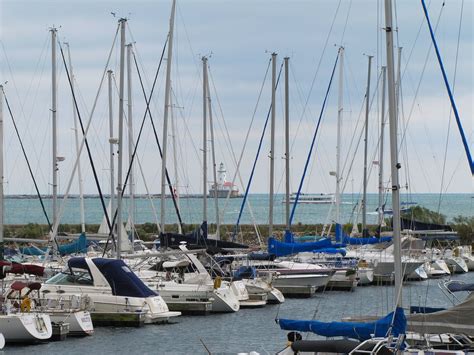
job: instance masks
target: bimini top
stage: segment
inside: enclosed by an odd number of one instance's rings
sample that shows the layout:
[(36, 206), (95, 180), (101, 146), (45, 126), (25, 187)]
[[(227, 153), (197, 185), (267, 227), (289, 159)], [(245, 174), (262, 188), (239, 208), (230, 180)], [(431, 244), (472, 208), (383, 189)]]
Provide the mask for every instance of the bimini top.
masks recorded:
[[(128, 266), (121, 259), (92, 258), (93, 263), (106, 279), (112, 290), (112, 294), (117, 296), (132, 297), (138, 297), (143, 298), (145, 297), (156, 296), (157, 294), (144, 284)], [(83, 257), (76, 257), (68, 260), (68, 266), (71, 268), (78, 268), (90, 270), (85, 258)]]

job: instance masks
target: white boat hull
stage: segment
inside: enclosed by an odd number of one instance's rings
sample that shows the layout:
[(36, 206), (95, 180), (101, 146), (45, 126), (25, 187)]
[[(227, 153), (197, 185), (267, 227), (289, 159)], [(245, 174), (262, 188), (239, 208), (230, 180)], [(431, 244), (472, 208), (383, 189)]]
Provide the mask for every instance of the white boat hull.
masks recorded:
[(92, 319), (90, 313), (87, 311), (76, 311), (74, 312), (57, 312), (49, 313), (52, 322), (56, 323), (60, 322), (69, 323), (69, 331), (68, 336), (85, 336), (94, 334), (94, 329)]
[(52, 334), (52, 325), (49, 315), (40, 313), (17, 313), (19, 314), (0, 315), (0, 328), (6, 343), (13, 343), (17, 342), (26, 343), (31, 343), (45, 341), (51, 338)]

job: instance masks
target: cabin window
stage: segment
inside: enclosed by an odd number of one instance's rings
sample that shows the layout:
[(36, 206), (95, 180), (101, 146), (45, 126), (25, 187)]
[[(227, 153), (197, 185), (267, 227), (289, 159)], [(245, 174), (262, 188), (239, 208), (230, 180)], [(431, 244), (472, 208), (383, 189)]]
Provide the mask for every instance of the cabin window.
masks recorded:
[(72, 268), (72, 273), (70, 269), (65, 270), (58, 274), (54, 276), (45, 282), (46, 284), (59, 285), (93, 285), (93, 281), (90, 275), (88, 270)]

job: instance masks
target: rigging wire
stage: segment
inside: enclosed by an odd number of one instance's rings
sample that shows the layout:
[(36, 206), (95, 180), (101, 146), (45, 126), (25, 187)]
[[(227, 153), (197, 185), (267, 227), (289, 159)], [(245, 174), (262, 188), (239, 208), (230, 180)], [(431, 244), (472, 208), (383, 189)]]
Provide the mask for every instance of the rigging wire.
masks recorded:
[(429, 18), (428, 11), (425, 4), (425, 0), (421, 0), (421, 5), (422, 3), (424, 13), (426, 18), (431, 38), (442, 74), (445, 85), (450, 101), (456, 120), (459, 130), (469, 165), (472, 174), (474, 175), (474, 162), (473, 162), (468, 143), (465, 136), (457, 109), (454, 99), (444, 67), (437, 43), (435, 37)]
[[(141, 74), (135, 56), (133, 56), (135, 65), (138, 75), (141, 87), (145, 100), (146, 104), (146, 108), (144, 116), (144, 119), (146, 119), (147, 113), (150, 120), (153, 130), (154, 135), (158, 148), (161, 159), (162, 157), (162, 148), (158, 136), (156, 128), (149, 106), (150, 100), (153, 94), (153, 91), (151, 91), (149, 100), (147, 98), (146, 93), (144, 88)], [(174, 190), (167, 168), (165, 168), (165, 174), (169, 189), (175, 209), (181, 228), (183, 228), (183, 224), (180, 212), (178, 207)], [(160, 60), (160, 64), (157, 70), (157, 74), (155, 77), (155, 81), (153, 84), (153, 88), (155, 87), (156, 81), (161, 65), (165, 50), (168, 42), (168, 37), (163, 48), (162, 56)], [(136, 148), (139, 142), (139, 135), (135, 146), (134, 153), (136, 152)], [(140, 134), (144, 125), (142, 124)], [(132, 156), (132, 162), (133, 160), (133, 154)]]
[(339, 57), (339, 52), (338, 52), (333, 68), (329, 83), (321, 109), (317, 124), (315, 130), (310, 148), (308, 155), (303, 172), (303, 173), (295, 199), (288, 224), (291, 226), (294, 216), (295, 211), (298, 204), (298, 202), (305, 177), (316, 139), (325, 108), (327, 100), (332, 84), (333, 79), (338, 61)]
[[(271, 103), (267, 113), (265, 122), (260, 139), (255, 159), (254, 160), (253, 165), (250, 176), (248, 181), (243, 199), (240, 209), (239, 213), (238, 218), (235, 225), (234, 230), (232, 237), (232, 241), (234, 241), (236, 236), (238, 227), (239, 227), (240, 221), (243, 211), (248, 195), (249, 190), (252, 182), (256, 166), (263, 142), (270, 115), (272, 107)], [(276, 81), (275, 90), (278, 86), (280, 79), (283, 67), (283, 62), (280, 67), (279, 73)], [(237, 171), (234, 175), (233, 184), (235, 179), (235, 178)], [(268, 65), (267, 71), (266, 76), (268, 72), (269, 67)], [(257, 106), (260, 99), (260, 95), (257, 104)], [(258, 109), (256, 105), (255, 110)], [(248, 133), (250, 133), (250, 127)], [(253, 123), (253, 117), (252, 120)], [(270, 64), (270, 59), (269, 64)]]
[[(140, 127), (130, 162), (124, 182), (123, 187), (121, 193), (121, 198), (124, 195), (131, 172), (134, 160), (137, 152), (138, 144), (140, 141), (141, 136), (143, 132), (144, 125), (148, 112), (150, 112), (149, 107), (150, 102), (153, 95), (157, 80), (163, 60), (164, 54), (168, 43), (169, 35), (168, 33), (165, 42), (157, 69), (155, 73), (154, 81), (148, 99), (145, 94), (146, 107)], [(117, 217), (118, 213), (118, 209), (116, 209), (113, 218), (110, 230), (111, 232), (107, 240), (106, 245), (103, 252), (104, 257), (110, 238), (110, 237), (114, 238), (112, 232), (115, 227)], [(137, 69), (138, 65), (134, 55), (134, 62)], [(139, 75), (141, 85), (143, 85), (140, 74)], [(151, 112), (150, 117), (151, 119)], [(174, 202), (174, 196), (173, 199)]]
[(23, 142), (19, 133), (16, 122), (14, 117), (8, 100), (4, 89), (2, 89), (4, 96), (6, 105), (13, 123), (14, 128), (20, 144), (22, 152), (27, 164), (29, 173), (33, 181), (35, 189), (41, 205), (43, 213), (46, 219), (48, 226), (49, 230), (52, 231), (52, 226), (50, 220), (46, 211), (44, 203), (41, 195), (35, 178), (27, 155), (24, 147)]
[[(443, 188), (445, 176), (447, 156), (449, 140), (451, 123), (452, 119), (452, 113), (453, 111), (451, 106), (449, 114), (447, 131), (446, 136), (446, 141), (444, 155), (443, 165), (441, 179), (440, 190), (438, 202), (437, 212), (439, 213), (440, 211), (443, 193)], [(455, 62), (454, 73), (452, 85), (453, 96), (455, 92), (458, 65), (458, 61), (460, 44), (460, 40), (462, 24), (464, 3), (464, 0), (462, 0), (461, 5), (459, 22), (457, 44), (456, 49)]]

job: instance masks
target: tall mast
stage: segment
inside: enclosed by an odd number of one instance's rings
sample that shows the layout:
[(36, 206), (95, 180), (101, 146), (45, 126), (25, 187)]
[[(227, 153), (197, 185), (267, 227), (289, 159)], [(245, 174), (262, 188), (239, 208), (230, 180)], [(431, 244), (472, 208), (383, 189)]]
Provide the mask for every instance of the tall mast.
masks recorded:
[(341, 198), (340, 194), (341, 172), (340, 166), (341, 154), (341, 146), (342, 142), (341, 137), (342, 126), (343, 112), (343, 82), (344, 56), (344, 47), (341, 46), (339, 50), (339, 72), (338, 107), (337, 129), (336, 156), (336, 193), (335, 197), (336, 209), (336, 216), (335, 220), (337, 224), (341, 224), (340, 215), (340, 210)]
[(166, 170), (168, 127), (168, 117), (170, 105), (171, 77), (172, 52), (173, 44), (174, 16), (175, 18), (175, 7), (176, 1), (173, 0), (170, 19), (169, 28), (167, 63), (165, 90), (164, 116), (163, 123), (163, 140), (161, 176), (161, 193), (160, 216), (161, 232), (165, 234), (165, 204), (166, 182)]
[(392, 20), (392, 0), (385, 0), (385, 21), (387, 60), (388, 95), (389, 115), (390, 143), (392, 192), (393, 228), (394, 258), (395, 284), (396, 305), (401, 307), (402, 303), (401, 293), (402, 281), (401, 242), (400, 208), (399, 189), (399, 179), (398, 170), (401, 167), (398, 161), (397, 124), (397, 112), (395, 86), (394, 73), (393, 33)]
[(115, 184), (114, 177), (115, 173), (114, 168), (114, 152), (116, 140), (114, 137), (113, 112), (113, 79), (112, 77), (113, 73), (112, 69), (107, 71), (108, 83), (108, 87), (109, 119), (109, 148), (110, 170), (110, 210), (113, 214), (115, 210)]
[(127, 102), (128, 114), (127, 112), (128, 124), (128, 141), (129, 163), (130, 167), (129, 182), (129, 224), (131, 236), (132, 250), (133, 252), (134, 241), (135, 237), (134, 214), (135, 210), (134, 199), (134, 176), (133, 161), (132, 157), (134, 148), (133, 139), (133, 117), (132, 94), (132, 69), (131, 62), (133, 53), (132, 52), (132, 43), (127, 45), (127, 94), (128, 92)]
[(125, 72), (124, 68), (125, 64), (125, 29), (127, 20), (123, 18), (119, 20), (121, 36), (120, 55), (120, 64), (119, 87), (119, 122), (118, 145), (118, 161), (117, 184), (117, 259), (121, 259), (122, 238), (126, 238), (122, 234), (123, 227), (122, 216), (122, 188), (123, 143), (123, 132), (124, 110), (124, 86)]
[[(81, 167), (80, 160), (78, 162), (78, 179), (80, 199), (80, 205), (81, 227), (81, 232), (85, 234), (85, 217), (84, 206), (83, 187), (83, 183)], [(75, 143), (77, 155), (79, 156), (79, 136), (77, 120), (77, 115), (75, 107), (74, 98), (72, 102), (73, 119), (74, 123)], [(69, 43), (65, 43), (67, 49), (69, 65), (69, 69), (71, 80), (71, 87), (74, 92), (74, 77)]]
[(216, 239), (220, 241), (220, 222), (218, 201), (217, 186), (216, 158), (215, 155), (215, 146), (214, 129), (212, 113), (212, 104), (210, 92), (210, 88), (208, 76), (208, 72), (206, 70), (206, 83), (208, 103), (209, 125), (210, 129), (211, 139), (211, 147), (212, 165), (214, 193), (214, 203), (216, 218)]
[(371, 68), (371, 64), (373, 56), (368, 56), (368, 74), (366, 94), (366, 102), (365, 125), (364, 152), (364, 168), (363, 189), (362, 212), (363, 213), (362, 220), (362, 235), (367, 237), (368, 233), (366, 221), (367, 211), (367, 170), (368, 162), (367, 164), (368, 152), (368, 124), (370, 105), (370, 86)]
[(379, 224), (380, 228), (383, 225), (384, 219), (383, 203), (384, 197), (384, 189), (383, 176), (384, 172), (383, 168), (384, 162), (384, 151), (385, 117), (385, 101), (386, 91), (385, 93), (386, 85), (386, 67), (382, 66), (382, 94), (381, 117), (380, 139), (379, 160), (379, 187), (378, 185), (379, 195), (378, 211), (379, 219)]
[(203, 222), (207, 222), (207, 86), (206, 82), (207, 78), (207, 58), (202, 56), (203, 74)]
[(57, 29), (53, 27), (50, 29), (51, 35), (52, 63), (52, 104), (51, 108), (52, 116), (52, 170), (53, 168), (52, 175), (53, 180), (52, 185), (52, 202), (53, 218), (52, 220), (54, 226), (57, 220), (57, 200), (58, 178), (58, 168), (57, 145), (57, 74), (56, 65), (57, 61), (56, 54), (56, 43)]
[(273, 215), (274, 181), (274, 158), (275, 136), (275, 106), (276, 84), (276, 64), (277, 54), (272, 52), (272, 99), (271, 103), (272, 107), (271, 114), (271, 144), (269, 157), (270, 159), (270, 174), (269, 207), (269, 236), (272, 236), (273, 232)]
[(4, 181), (3, 150), (3, 106), (4, 96), (3, 87), (4, 86), (0, 85), (0, 260), (4, 260), (4, 230), (3, 226), (4, 222), (4, 192), (3, 185)]
[(286, 231), (290, 231), (290, 159), (289, 144), (290, 146), (289, 137), (289, 57), (284, 57), (285, 79), (285, 174), (286, 178), (285, 193)]
[[(173, 193), (175, 196), (176, 205), (179, 211), (179, 202), (180, 196), (178, 188), (179, 184), (179, 179), (177, 163), (178, 162), (177, 157), (176, 131), (176, 124), (174, 114), (174, 108), (178, 108), (172, 102), (172, 95), (170, 98), (170, 104), (171, 108), (170, 112), (171, 120), (171, 126), (173, 142), (172, 141), (173, 146), (174, 174), (175, 178), (174, 187)], [(182, 230), (180, 220), (178, 215), (177, 217), (178, 233), (182, 234)]]

